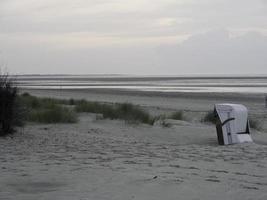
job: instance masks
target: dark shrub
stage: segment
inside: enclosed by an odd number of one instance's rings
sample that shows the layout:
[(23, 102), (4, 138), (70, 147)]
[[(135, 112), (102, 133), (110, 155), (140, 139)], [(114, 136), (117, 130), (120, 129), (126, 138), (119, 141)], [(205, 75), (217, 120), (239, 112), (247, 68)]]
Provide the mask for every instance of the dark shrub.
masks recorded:
[(70, 98), (72, 99), (69, 99), (69, 105), (75, 105), (75, 103), (76, 103), (74, 99)]
[(17, 89), (12, 80), (8, 75), (0, 75), (0, 135), (2, 136), (13, 132), (14, 130), (15, 122), (19, 119), (15, 120), (16, 109), (16, 105)]

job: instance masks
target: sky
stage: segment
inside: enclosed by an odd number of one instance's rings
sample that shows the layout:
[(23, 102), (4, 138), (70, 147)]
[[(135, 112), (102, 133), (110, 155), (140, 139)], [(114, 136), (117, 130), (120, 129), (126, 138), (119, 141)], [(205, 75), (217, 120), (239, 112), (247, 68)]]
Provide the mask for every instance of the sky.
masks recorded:
[(0, 0), (0, 66), (13, 74), (112, 74), (169, 75), (196, 74), (267, 74), (267, 0), (133, 0)]

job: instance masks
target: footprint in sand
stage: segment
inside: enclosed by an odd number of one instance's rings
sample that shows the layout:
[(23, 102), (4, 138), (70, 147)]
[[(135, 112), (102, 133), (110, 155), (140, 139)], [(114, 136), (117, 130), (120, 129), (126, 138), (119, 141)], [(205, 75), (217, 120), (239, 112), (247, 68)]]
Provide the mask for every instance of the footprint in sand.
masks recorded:
[(207, 170), (211, 172), (222, 173), (226, 174), (229, 173), (228, 171), (224, 170)]
[(209, 178), (204, 180), (207, 180), (205, 181), (214, 182), (221, 182), (221, 181), (217, 179), (213, 179)]
[(241, 185), (242, 188), (246, 189), (255, 190), (259, 190), (259, 188), (253, 186)]

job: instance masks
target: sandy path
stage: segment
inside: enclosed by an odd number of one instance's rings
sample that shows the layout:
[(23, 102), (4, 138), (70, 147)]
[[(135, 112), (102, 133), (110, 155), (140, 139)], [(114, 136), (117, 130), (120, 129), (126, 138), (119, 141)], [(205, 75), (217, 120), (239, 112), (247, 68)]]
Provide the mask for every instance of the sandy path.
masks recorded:
[(93, 116), (84, 114), (78, 124), (70, 125), (29, 125), (23, 130), (23, 134), (18, 133), (12, 138), (0, 138), (0, 161), (1, 165), (0, 194), (0, 199), (16, 199), (29, 200), (42, 199), (46, 200), (57, 199), (67, 200), (82, 199), (105, 199), (109, 200), (116, 199), (193, 199), (267, 199), (267, 140), (267, 134), (254, 133), (255, 143), (227, 146), (218, 146), (214, 126), (192, 124), (184, 126), (174, 126), (170, 128), (164, 128), (157, 126), (129, 125), (119, 121), (111, 121), (107, 120), (95, 121)]

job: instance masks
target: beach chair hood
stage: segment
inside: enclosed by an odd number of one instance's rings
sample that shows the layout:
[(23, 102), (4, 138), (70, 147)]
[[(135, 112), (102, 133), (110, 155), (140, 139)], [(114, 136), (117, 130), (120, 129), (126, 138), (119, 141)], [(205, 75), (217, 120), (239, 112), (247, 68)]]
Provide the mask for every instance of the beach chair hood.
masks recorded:
[(239, 143), (248, 142), (252, 142), (251, 136), (250, 135), (250, 131), (248, 117), (248, 111), (246, 107), (240, 104), (216, 104), (214, 110), (216, 118), (216, 125), (218, 140), (219, 144), (223, 145)]

